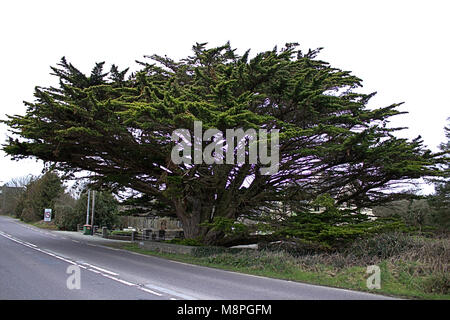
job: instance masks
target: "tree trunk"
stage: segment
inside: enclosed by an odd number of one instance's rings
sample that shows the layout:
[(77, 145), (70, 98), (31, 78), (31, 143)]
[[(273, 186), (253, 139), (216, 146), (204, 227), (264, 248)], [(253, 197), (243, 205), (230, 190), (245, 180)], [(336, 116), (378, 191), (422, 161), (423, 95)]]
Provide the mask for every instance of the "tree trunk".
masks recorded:
[(193, 239), (197, 238), (201, 236), (201, 227), (199, 226), (200, 222), (200, 217), (194, 214), (188, 214), (186, 215), (180, 219), (182, 223), (185, 238), (188, 239)]
[(193, 239), (201, 237), (201, 229), (200, 225), (201, 221), (201, 212), (198, 206), (194, 206), (194, 210), (191, 210), (191, 212), (187, 212), (186, 203), (182, 200), (176, 200), (175, 202), (176, 214), (178, 218), (181, 222), (184, 233), (184, 237), (187, 239)]
[(220, 245), (223, 241), (225, 234), (222, 230), (218, 230), (212, 227), (204, 226), (200, 226), (204, 222), (212, 222), (211, 220), (213, 216), (222, 216), (230, 219), (234, 219), (236, 210), (233, 208), (228, 207), (222, 213), (218, 210), (213, 215), (212, 213), (214, 202), (206, 204), (200, 199), (189, 197), (188, 200), (184, 200), (179, 199), (175, 201), (176, 214), (183, 226), (184, 236), (187, 239), (200, 239), (204, 244), (211, 245)]

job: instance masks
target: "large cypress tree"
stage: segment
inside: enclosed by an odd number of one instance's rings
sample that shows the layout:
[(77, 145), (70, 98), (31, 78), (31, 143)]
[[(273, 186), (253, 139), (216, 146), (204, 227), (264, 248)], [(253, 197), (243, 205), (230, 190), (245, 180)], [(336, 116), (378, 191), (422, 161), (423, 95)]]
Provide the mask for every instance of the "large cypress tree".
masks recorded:
[[(337, 204), (350, 203), (357, 207), (368, 206), (392, 199), (391, 187), (406, 180), (436, 174), (436, 156), (423, 147), (420, 137), (410, 141), (397, 138), (392, 133), (400, 128), (388, 128), (387, 124), (392, 116), (400, 114), (398, 103), (371, 110), (366, 106), (375, 93), (358, 93), (356, 89), (362, 86), (362, 79), (316, 58), (320, 50), (299, 51), (297, 44), (288, 44), (283, 48), (259, 53), (250, 60), (248, 51), (239, 56), (228, 43), (221, 47), (207, 48), (205, 43), (193, 46), (193, 55), (179, 61), (156, 55), (150, 56), (148, 62), (139, 62), (143, 69), (126, 77), (127, 70), (121, 71), (114, 65), (109, 73), (103, 71), (104, 63), (97, 63), (89, 76), (84, 74), (64, 59), (51, 70), (60, 79), (59, 87), (35, 87), (35, 102), (26, 102), (27, 114), (10, 116), (5, 122), (18, 137), (11, 137), (3, 149), (14, 158), (36, 157), (71, 175), (81, 170), (95, 172), (96, 183), (117, 189), (130, 188), (140, 192), (148, 202), (157, 205), (160, 213), (175, 214), (182, 222), (186, 238), (202, 237), (206, 243), (222, 243), (225, 233), (209, 224), (217, 217), (233, 221), (243, 217), (260, 217), (263, 211), (269, 212), (281, 202), (304, 204), (325, 193), (333, 197)], [(175, 164), (170, 157), (174, 144), (170, 137), (175, 129), (186, 128), (193, 135), (194, 121), (202, 121), (203, 129), (216, 128), (224, 132), (232, 128), (279, 130), (279, 170), (269, 175), (260, 174), (264, 164)]]

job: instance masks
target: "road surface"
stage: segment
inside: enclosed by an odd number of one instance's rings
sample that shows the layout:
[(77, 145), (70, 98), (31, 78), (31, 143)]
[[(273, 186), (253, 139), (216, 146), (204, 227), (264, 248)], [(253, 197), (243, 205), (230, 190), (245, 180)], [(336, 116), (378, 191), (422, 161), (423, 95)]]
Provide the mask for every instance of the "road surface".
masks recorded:
[(9, 217), (0, 216), (0, 299), (41, 299), (64, 300), (68, 299), (119, 300), (155, 299), (174, 300), (186, 299), (191, 300), (271, 300), (350, 299), (354, 300), (387, 299), (383, 296), (360, 292), (312, 285), (248, 275), (166, 260), (158, 257), (148, 256), (112, 248), (90, 241), (92, 236), (71, 237), (69, 233), (50, 231), (27, 225)]

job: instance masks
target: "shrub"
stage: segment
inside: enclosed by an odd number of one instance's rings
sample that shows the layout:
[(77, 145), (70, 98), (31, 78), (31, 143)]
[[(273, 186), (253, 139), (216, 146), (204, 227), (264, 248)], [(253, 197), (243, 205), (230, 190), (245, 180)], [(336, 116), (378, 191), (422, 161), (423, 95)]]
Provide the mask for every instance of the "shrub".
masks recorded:
[(185, 239), (175, 238), (165, 242), (169, 243), (182, 245), (191, 246), (201, 246), (204, 244), (198, 239)]
[(64, 192), (56, 199), (54, 207), (54, 211), (55, 215), (54, 220), (57, 227), (61, 230), (77, 230), (77, 225), (85, 223), (86, 216), (85, 212), (83, 213), (75, 211), (75, 208), (77, 201), (70, 193), (66, 193)]
[(285, 252), (295, 257), (306, 255), (315, 254), (328, 251), (328, 248), (324, 246), (319, 243), (310, 241), (304, 241), (299, 240), (295, 241), (280, 241), (268, 243), (258, 243), (258, 250), (275, 251), (280, 251)]
[(384, 233), (365, 239), (355, 240), (345, 251), (345, 253), (353, 255), (358, 258), (367, 257), (374, 257), (384, 259), (401, 254), (409, 250), (418, 248), (420, 246), (414, 238), (405, 234), (397, 232), (391, 233)]
[(431, 275), (424, 281), (423, 286), (423, 290), (428, 293), (441, 294), (449, 294), (450, 292), (450, 275), (447, 273), (439, 272), (441, 273), (436, 273)]
[(228, 249), (225, 251), (203, 257), (206, 262), (211, 263), (241, 268), (246, 268), (256, 270), (261, 270), (281, 272), (289, 272), (295, 269), (296, 265), (295, 258), (284, 252), (262, 251), (257, 251), (250, 249)]
[(77, 230), (76, 229), (78, 222), (76, 218), (74, 216), (74, 211), (73, 207), (66, 205), (57, 205), (55, 208), (55, 217), (54, 221), (59, 230), (65, 230)]
[(21, 214), (20, 217), (24, 222), (36, 222), (40, 220), (41, 220), (41, 216), (30, 206), (25, 206), (23, 209)]
[[(118, 201), (114, 197), (111, 192), (103, 191), (101, 192), (95, 192), (95, 200), (94, 221), (94, 225), (97, 225), (101, 227), (105, 226), (109, 229), (111, 229), (117, 224), (118, 220)], [(75, 207), (75, 214), (86, 217), (87, 204), (88, 196), (86, 190), (84, 190), (77, 201)], [(91, 194), (90, 214), (91, 216), (92, 204), (92, 196)]]
[(195, 248), (194, 247), (193, 254), (194, 256), (199, 257), (205, 257), (222, 254), (233, 254), (241, 252), (244, 249), (232, 248), (221, 247), (211, 246), (200, 246)]

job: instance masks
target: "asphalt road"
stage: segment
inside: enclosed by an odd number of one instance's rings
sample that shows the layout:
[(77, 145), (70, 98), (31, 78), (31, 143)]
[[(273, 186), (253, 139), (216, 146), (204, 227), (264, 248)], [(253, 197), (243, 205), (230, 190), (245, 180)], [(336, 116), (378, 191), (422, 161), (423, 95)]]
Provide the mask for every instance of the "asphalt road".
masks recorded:
[(0, 299), (50, 299), (54, 300), (81, 299), (105, 300), (170, 299), (175, 300), (184, 299), (195, 300), (199, 299), (218, 300), (329, 300), (348, 300), (389, 299), (384, 296), (333, 288), (312, 285), (248, 275), (182, 263), (107, 247), (98, 242), (90, 241), (91, 236), (73, 237), (68, 233), (49, 231), (30, 226), (8, 217), (0, 216)]

